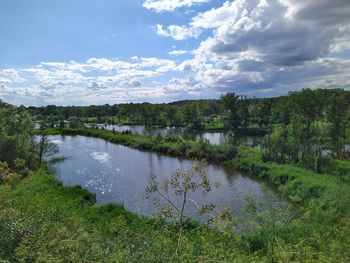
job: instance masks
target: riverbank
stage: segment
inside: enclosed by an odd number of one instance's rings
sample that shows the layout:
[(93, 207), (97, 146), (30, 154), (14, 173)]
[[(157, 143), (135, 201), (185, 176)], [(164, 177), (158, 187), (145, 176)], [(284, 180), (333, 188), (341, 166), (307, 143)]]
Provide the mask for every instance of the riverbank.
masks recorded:
[(241, 171), (248, 173), (267, 180), (275, 184), (283, 195), (287, 197), (290, 202), (296, 204), (304, 210), (309, 218), (316, 221), (321, 224), (333, 224), (340, 221), (345, 218), (350, 218), (349, 199), (350, 201), (350, 186), (347, 179), (350, 175), (350, 162), (333, 160), (331, 166), (336, 170), (332, 173), (327, 173), (319, 174), (313, 171), (291, 165), (283, 164), (279, 164), (272, 162), (263, 162), (261, 156), (261, 152), (257, 149), (245, 147), (239, 147), (235, 158), (225, 163), (230, 165)]
[[(201, 224), (189, 223), (182, 227), (162, 221), (136, 215), (129, 212), (119, 205), (94, 205), (94, 195), (78, 187), (66, 187), (53, 176), (47, 168), (44, 167), (26, 178), (0, 185), (0, 230), (2, 238), (0, 244), (0, 257), (15, 262), (19, 261), (40, 262), (56, 261), (61, 262), (94, 262), (102, 260), (108, 262), (165, 262), (271, 262), (272, 258), (277, 262), (293, 261), (298, 262), (347, 262), (350, 258), (348, 247), (350, 235), (350, 221), (344, 214), (335, 222), (318, 221), (311, 209), (305, 207), (304, 215), (285, 225), (279, 223), (262, 225), (253, 233), (246, 235), (236, 234), (233, 230), (229, 232), (216, 229), (210, 229)], [(254, 162), (258, 168), (262, 165), (253, 160), (257, 156), (255, 152), (241, 150), (234, 164), (245, 168)], [(282, 183), (282, 176), (277, 180), (276, 173), (284, 171), (286, 167), (275, 164), (274, 170), (263, 174), (267, 180), (274, 178), (281, 186), (289, 183)], [(337, 206), (334, 210), (328, 211), (328, 215), (338, 212)], [(305, 170), (301, 169), (299, 176), (303, 177)], [(286, 169), (285, 174), (296, 171)], [(268, 164), (266, 168), (272, 169), (273, 164)], [(332, 181), (332, 187), (336, 187), (336, 181)], [(257, 167), (254, 174), (260, 174)], [(298, 191), (303, 192), (302, 186)]]
[[(309, 256), (311, 261), (326, 262), (333, 261), (346, 262), (342, 259), (350, 259), (350, 255), (347, 248), (350, 241), (350, 213), (349, 209), (350, 187), (344, 178), (348, 174), (349, 161), (334, 161), (333, 166), (337, 168), (331, 173), (318, 174), (313, 171), (289, 165), (282, 165), (271, 162), (263, 162), (259, 150), (247, 147), (236, 147), (234, 158), (223, 159), (219, 161), (240, 170), (262, 178), (275, 184), (281, 192), (291, 202), (299, 207), (300, 215), (287, 225), (279, 225), (279, 230), (275, 234), (278, 241), (272, 241), (282, 244), (278, 253), (280, 257), (285, 256), (289, 259), (301, 257), (298, 261), (305, 261)], [(177, 149), (182, 142), (165, 143), (152, 146), (151, 137), (132, 134), (122, 134), (109, 131), (89, 129), (77, 130), (67, 129), (63, 130), (48, 130), (46, 134), (86, 135), (105, 139), (111, 142), (119, 143), (133, 148), (144, 149), (144, 145), (148, 146), (150, 150), (169, 154), (169, 149)], [(249, 236), (242, 237), (245, 244), (238, 245), (245, 247), (244, 251), (248, 249), (250, 254), (255, 253), (260, 256), (268, 254), (269, 249), (267, 240), (272, 226), (267, 224)], [(194, 148), (199, 147), (197, 142), (184, 142), (191, 144)], [(211, 151), (218, 150), (215, 145)], [(294, 256), (296, 248), (299, 254)], [(329, 249), (335, 253), (328, 253)], [(194, 151), (191, 157), (195, 157)], [(309, 243), (305, 244), (306, 239)]]
[[(256, 126), (252, 126), (244, 128), (240, 128), (237, 132), (238, 135), (243, 136), (263, 136), (268, 134), (270, 130), (266, 129), (260, 128)], [(197, 132), (201, 133), (206, 132), (228, 132), (228, 131), (227, 127), (226, 129), (223, 123), (214, 123), (210, 124), (206, 123), (202, 129), (198, 130), (188, 129), (189, 132)], [(132, 122), (124, 120), (117, 120), (112, 118), (112, 119), (109, 123), (107, 122), (108, 125), (129, 126), (145, 126), (145, 124), (141, 122)], [(83, 119), (84, 123), (99, 125), (103, 125), (105, 123), (97, 123), (97, 121), (96, 117), (90, 117), (88, 118)], [(152, 127), (154, 128), (169, 128), (169, 126), (165, 126), (157, 125)], [(187, 128), (183, 126), (170, 126), (173, 127), (185, 129)]]
[(79, 187), (64, 187), (45, 167), (28, 177), (16, 183), (0, 185), (0, 235), (0, 258), (9, 260), (13, 262), (145, 262), (200, 262), (214, 260), (227, 262), (238, 261), (249, 261), (255, 256), (250, 256), (241, 249), (239, 238), (234, 235), (221, 235), (216, 231), (199, 224), (191, 223), (182, 227), (172, 224), (145, 217), (138, 216), (127, 211), (119, 205), (93, 205), (94, 196)]
[(233, 158), (236, 152), (236, 147), (228, 144), (214, 145), (204, 142), (197, 142), (189, 140), (185, 140), (178, 136), (158, 136), (154, 137), (135, 134), (131, 134), (126, 132), (122, 133), (99, 129), (89, 129), (85, 128), (81, 129), (52, 129), (52, 128), (44, 131), (46, 135), (81, 135), (91, 137), (101, 138), (113, 143), (116, 143), (136, 149), (153, 151), (173, 156), (184, 158), (204, 158), (211, 162), (217, 163), (229, 160)]
[(161, 141), (154, 137), (121, 133), (104, 130), (90, 129), (49, 129), (45, 131), (47, 135), (80, 135), (101, 138), (113, 143), (117, 143), (140, 150), (148, 150), (179, 157), (188, 158), (205, 158), (211, 161), (219, 163), (224, 163), (246, 173), (263, 178), (276, 185), (283, 195), (291, 202), (306, 210), (313, 211), (312, 218), (324, 220), (328, 222), (335, 222), (341, 219), (350, 217), (350, 211), (348, 208), (348, 200), (350, 200), (350, 184), (348, 184), (350, 165), (350, 161), (337, 161), (333, 160), (330, 164), (333, 172), (327, 171), (322, 175), (306, 169), (290, 165), (283, 165), (270, 162), (262, 162), (260, 150), (248, 147), (235, 147), (227, 145), (213, 145), (201, 142), (187, 141), (175, 136), (170, 136), (171, 140), (167, 141), (164, 137)]

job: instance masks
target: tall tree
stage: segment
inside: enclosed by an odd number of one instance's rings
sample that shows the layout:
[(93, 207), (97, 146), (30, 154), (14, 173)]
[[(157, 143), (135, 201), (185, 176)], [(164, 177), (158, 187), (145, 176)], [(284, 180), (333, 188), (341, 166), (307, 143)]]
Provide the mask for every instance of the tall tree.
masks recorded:
[(236, 132), (241, 125), (242, 121), (242, 119), (239, 113), (239, 101), (238, 103), (239, 97), (234, 93), (228, 93), (225, 95), (221, 96), (221, 102), (224, 109), (225, 123), (226, 127), (230, 130), (234, 132)]

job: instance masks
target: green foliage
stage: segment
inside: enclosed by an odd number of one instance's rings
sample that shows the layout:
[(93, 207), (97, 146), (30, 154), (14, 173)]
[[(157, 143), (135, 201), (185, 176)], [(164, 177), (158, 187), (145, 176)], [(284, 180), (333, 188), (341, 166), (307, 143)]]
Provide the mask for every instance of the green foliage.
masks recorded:
[[(215, 207), (211, 204), (207, 204), (199, 206), (197, 202), (189, 197), (192, 192), (200, 191), (204, 195), (210, 192), (214, 185), (210, 180), (206, 170), (208, 163), (204, 160), (193, 160), (192, 164), (192, 168), (186, 171), (182, 170), (178, 170), (172, 174), (169, 178), (164, 179), (163, 181), (159, 181), (155, 175), (151, 175), (150, 178), (149, 184), (145, 189), (145, 198), (152, 198), (154, 206), (158, 209), (157, 214), (163, 219), (169, 219), (177, 221), (182, 225), (184, 219), (190, 219), (186, 215), (185, 210), (187, 203), (192, 202), (197, 207), (198, 213), (205, 214), (210, 213)], [(175, 201), (170, 196), (171, 192), (181, 199), (181, 204), (177, 205)]]
[(336, 90), (327, 97), (324, 90), (318, 90), (314, 91), (307, 89), (300, 92), (291, 93), (289, 97), (284, 98), (284, 102), (279, 104), (277, 114), (279, 123), (274, 126), (273, 131), (266, 139), (263, 145), (264, 151), (264, 161), (274, 161), (280, 163), (289, 163), (312, 169), (317, 172), (321, 172), (328, 164), (330, 157), (342, 158), (346, 158), (346, 129), (348, 125), (346, 112), (350, 107), (350, 94), (340, 90)]
[(233, 93), (229, 93), (221, 97), (221, 102), (225, 110), (225, 124), (228, 129), (233, 131), (236, 132), (241, 125), (242, 121), (242, 115), (240, 115), (238, 102), (239, 96), (238, 96)]
[[(111, 204), (98, 206), (86, 201), (92, 197), (79, 187), (65, 187), (45, 169), (41, 169), (34, 175), (17, 182), (14, 188), (7, 184), (0, 185), (0, 258), (14, 262), (141, 262), (270, 262), (304, 261), (329, 262), (347, 262), (350, 258), (348, 247), (350, 239), (350, 222), (348, 217), (339, 216), (337, 222), (319, 224), (318, 214), (312, 215), (314, 202), (310, 201), (304, 216), (296, 221), (284, 218), (274, 210), (262, 210), (258, 222), (261, 227), (255, 231), (240, 235), (227, 231), (211, 229), (202, 225), (189, 222), (180, 225), (139, 216), (130, 213), (120, 206)], [(289, 174), (295, 173), (296, 179), (309, 176), (300, 168), (280, 169), (280, 165), (270, 166), (275, 181), (282, 173)], [(323, 213), (330, 213), (329, 218), (342, 211), (331, 202)], [(249, 150), (243, 150), (239, 160), (243, 163), (243, 156), (252, 160), (258, 157)], [(338, 202), (347, 198), (341, 194), (331, 197)], [(227, 211), (221, 215), (224, 220), (232, 216)], [(334, 187), (334, 180), (330, 180), (329, 187)], [(344, 204), (344, 209), (347, 209), (348, 198)], [(255, 206), (255, 211), (259, 211), (259, 206)], [(289, 184), (287, 180), (281, 187)], [(323, 196), (330, 190), (325, 189)], [(303, 192), (306, 188), (300, 188)]]
[(27, 166), (31, 168), (35, 168), (37, 163), (36, 156), (33, 149), (35, 145), (34, 136), (34, 124), (32, 118), (24, 108), (18, 108), (10, 106), (6, 106), (4, 107), (0, 107), (0, 160), (7, 163), (11, 169), (15, 168), (15, 159), (21, 159), (25, 162)]
[(114, 143), (122, 144), (136, 149), (145, 150), (150, 150), (174, 156), (190, 158), (199, 158), (206, 159), (213, 162), (220, 162), (233, 158), (236, 152), (236, 146), (229, 144), (213, 145), (204, 140), (198, 142), (182, 139), (181, 137), (173, 135), (168, 135), (164, 137), (152, 137), (135, 134), (129, 134), (110, 131), (106, 130), (90, 129), (47, 129), (44, 134), (49, 135), (61, 134), (66, 135), (79, 135), (95, 137), (104, 139)]
[(54, 148), (52, 144), (46, 140), (46, 136), (43, 136), (39, 143), (35, 139), (34, 121), (28, 112), (22, 107), (19, 108), (7, 105), (5, 106), (0, 106), (0, 161), (6, 163), (9, 169), (19, 174), (23, 177), (28, 175), (30, 170), (35, 170), (41, 165), (43, 155), (54, 152)]
[[(307, 169), (301, 168), (286, 164), (282, 165), (271, 162), (263, 162), (261, 153), (257, 149), (245, 148), (240, 147), (238, 157), (228, 163), (243, 171), (266, 179), (277, 185), (279, 189), (284, 195), (288, 197), (291, 202), (306, 208), (312, 219), (321, 223), (327, 223), (334, 222), (350, 215), (350, 212), (346, 204), (350, 198), (350, 185), (344, 183), (338, 178), (330, 174), (319, 174)], [(337, 166), (339, 170), (343, 167), (337, 163), (332, 164)], [(350, 166), (350, 162), (347, 162), (346, 166)]]

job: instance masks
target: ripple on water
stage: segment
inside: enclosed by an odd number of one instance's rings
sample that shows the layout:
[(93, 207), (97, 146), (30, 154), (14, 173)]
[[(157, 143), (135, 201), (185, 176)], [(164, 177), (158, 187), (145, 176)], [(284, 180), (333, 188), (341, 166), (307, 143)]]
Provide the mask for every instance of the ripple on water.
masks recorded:
[(91, 152), (90, 155), (90, 157), (99, 162), (103, 164), (108, 164), (110, 160), (110, 157), (108, 153), (106, 152)]
[(87, 168), (84, 168), (80, 169), (76, 169), (76, 174), (80, 176), (83, 176), (89, 173), (88, 169)]

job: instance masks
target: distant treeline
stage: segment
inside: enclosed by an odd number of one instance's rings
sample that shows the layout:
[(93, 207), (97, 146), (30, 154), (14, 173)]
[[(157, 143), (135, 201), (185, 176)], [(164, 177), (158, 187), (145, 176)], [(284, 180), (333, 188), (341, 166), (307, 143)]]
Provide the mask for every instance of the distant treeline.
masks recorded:
[(271, 98), (256, 99), (258, 98), (248, 99), (243, 96), (238, 96), (233, 93), (229, 93), (217, 100), (191, 100), (181, 101), (165, 104), (136, 103), (120, 104), (111, 105), (107, 104), (98, 106), (61, 106), (49, 105), (45, 107), (28, 107), (29, 111), (39, 119), (49, 118), (53, 121), (57, 122), (71, 118), (77, 118), (84, 122), (108, 123), (129, 124), (140, 124), (150, 126), (177, 126), (188, 127), (194, 129), (230, 129), (234, 130), (239, 128), (256, 127), (270, 130), (274, 124), (279, 124), (282, 120), (281, 109), (284, 105), (288, 105), (293, 108), (292, 103), (297, 94), (304, 102), (306, 107), (310, 96), (315, 100), (315, 105), (320, 111), (325, 112), (333, 102), (339, 98), (344, 98), (347, 108), (350, 103), (350, 92), (342, 89), (321, 89), (317, 90), (306, 90), (290, 93), (286, 96)]

